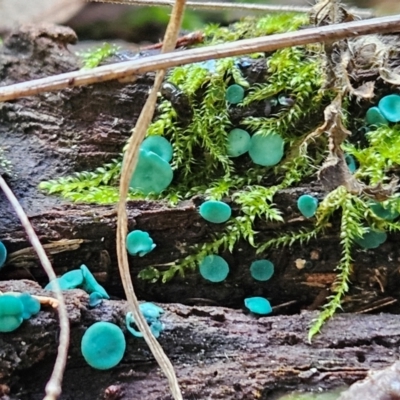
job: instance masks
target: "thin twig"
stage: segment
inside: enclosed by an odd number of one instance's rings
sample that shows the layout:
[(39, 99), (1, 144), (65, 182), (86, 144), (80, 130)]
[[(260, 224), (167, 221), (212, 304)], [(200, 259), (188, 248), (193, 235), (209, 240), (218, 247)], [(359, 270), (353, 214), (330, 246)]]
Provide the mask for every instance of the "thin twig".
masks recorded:
[(61, 393), (61, 387), (63, 375), (65, 368), (68, 353), (69, 341), (69, 332), (70, 334), (68, 315), (63, 296), (54, 271), (50, 261), (33, 228), (26, 214), (15, 196), (1, 175), (0, 176), (0, 186), (16, 213), (22, 224), (32, 245), (35, 250), (44, 269), (50, 281), (53, 281), (53, 289), (56, 295), (58, 302), (58, 310), (60, 327), (60, 331), (58, 351), (52, 374), (46, 386), (46, 395), (44, 400), (56, 400)]
[[(120, 183), (120, 198), (117, 208), (118, 215), (117, 224), (117, 253), (119, 269), (124, 289), (128, 302), (129, 307), (133, 314), (136, 323), (160, 367), (168, 379), (169, 385), (172, 395), (175, 400), (181, 400), (183, 399), (175, 372), (173, 366), (160, 345), (153, 335), (139, 308), (139, 304), (135, 294), (130, 272), (126, 248), (126, 237), (128, 232), (127, 223), (126, 199), (128, 194), (130, 181), (138, 160), (139, 147), (144, 138), (150, 123), (153, 117), (157, 101), (157, 96), (165, 76), (166, 71), (162, 69), (157, 72), (153, 87), (143, 107), (133, 132), (130, 138), (127, 149), (125, 153), (122, 167)], [(185, 7), (185, 0), (177, 0), (173, 8), (164, 39), (164, 43), (162, 48), (162, 52), (172, 51), (175, 47), (181, 25)]]
[(246, 54), (263, 51), (269, 52), (282, 48), (307, 44), (317, 42), (331, 41), (373, 33), (387, 33), (400, 31), (400, 15), (366, 20), (306, 29), (299, 31), (279, 34), (204, 47), (147, 57), (136, 60), (129, 61), (98, 67), (91, 70), (82, 70), (11, 85), (0, 88), (0, 102), (50, 91), (102, 82), (117, 79), (123, 79), (133, 75), (202, 61)]
[[(306, 6), (278, 5), (265, 5), (261, 4), (239, 3), (218, 2), (198, 1), (189, 1), (185, 3), (188, 8), (199, 9), (203, 9), (209, 11), (219, 11), (234, 10), (252, 12), (263, 12), (267, 13), (276, 12), (288, 12), (307, 13), (312, 9)], [(175, 2), (168, 0), (87, 0), (93, 2), (119, 4), (123, 4), (135, 6), (155, 6), (172, 7)], [(373, 16), (372, 11), (365, 9), (353, 8), (349, 8), (348, 12), (352, 13), (364, 18), (371, 17)]]

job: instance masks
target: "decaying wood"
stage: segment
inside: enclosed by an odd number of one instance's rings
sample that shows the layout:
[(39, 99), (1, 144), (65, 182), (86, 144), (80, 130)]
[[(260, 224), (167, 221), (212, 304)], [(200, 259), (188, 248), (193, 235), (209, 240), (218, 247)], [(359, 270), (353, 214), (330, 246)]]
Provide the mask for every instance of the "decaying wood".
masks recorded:
[[(271, 399), (279, 389), (320, 388), (324, 389), (347, 384), (364, 377), (370, 368), (376, 369), (384, 367), (397, 359), (397, 344), (400, 339), (400, 320), (394, 315), (339, 315), (328, 323), (323, 334), (309, 344), (307, 340), (307, 328), (315, 313), (307, 312), (293, 316), (272, 316), (257, 318), (242, 311), (216, 307), (191, 307), (178, 304), (163, 305), (166, 311), (162, 318), (165, 328), (159, 340), (165, 351), (173, 361), (185, 399)], [(113, 385), (122, 386), (126, 398), (161, 399), (170, 399), (165, 379), (158, 371), (156, 364), (143, 340), (134, 338), (127, 333), (127, 349), (122, 363), (110, 371), (96, 371), (86, 365), (80, 353), (80, 341), (86, 328), (96, 321), (101, 320), (116, 323), (124, 329), (124, 301), (105, 301), (96, 309), (88, 309), (88, 296), (80, 290), (66, 291), (66, 300), (72, 329), (70, 355), (66, 371), (62, 399), (87, 400), (101, 397), (108, 386)], [(54, 310), (44, 309), (35, 317), (25, 322), (16, 332), (0, 335), (0, 383), (11, 388), (11, 399), (40, 399), (40, 386), (45, 382), (49, 367), (56, 351), (58, 325)], [(49, 293), (40, 289), (35, 283), (27, 281), (0, 281), (0, 290), (28, 291), (37, 294)]]
[[(70, 204), (54, 196), (46, 196), (36, 189), (39, 182), (84, 169), (93, 169), (119, 154), (140, 111), (153, 76), (145, 76), (134, 84), (105, 83), (78, 89), (69, 89), (56, 94), (46, 94), (0, 104), (0, 134), (8, 156), (15, 167), (15, 175), (8, 178), (8, 182), (26, 210), (41, 241), (46, 247), (58, 275), (85, 263), (112, 294), (122, 296), (122, 290), (117, 268), (115, 244), (116, 215), (114, 206), (105, 206)], [(159, 301), (191, 303), (201, 301), (227, 306), (239, 306), (247, 295), (263, 295), (271, 299), (273, 306), (295, 300), (297, 310), (301, 307), (318, 307), (324, 300), (335, 277), (334, 269), (340, 257), (338, 231), (334, 226), (316, 241), (283, 249), (272, 250), (260, 256), (271, 259), (276, 267), (276, 273), (268, 285), (251, 279), (248, 268), (256, 256), (253, 248), (241, 242), (233, 253), (223, 254), (232, 268), (229, 279), (217, 287), (201, 279), (197, 272), (188, 272), (184, 278), (178, 277), (166, 285), (161, 283), (153, 284), (140, 280), (135, 283), (140, 298)], [(155, 251), (143, 258), (130, 258), (132, 277), (146, 266), (155, 266), (162, 270), (168, 268), (170, 263), (189, 254), (192, 245), (210, 240), (222, 227), (206, 223), (196, 211), (201, 199), (194, 199), (170, 208), (159, 202), (134, 201), (128, 204), (129, 229), (137, 228), (149, 231), (157, 246)], [(21, 79), (19, 72), (30, 73), (30, 78), (78, 68), (77, 58), (67, 50), (66, 44), (76, 39), (73, 32), (66, 28), (53, 30), (51, 26), (26, 27), (5, 41), (0, 63), (0, 75), (6, 85)], [(345, 304), (348, 310), (361, 310), (395, 303), (398, 296), (396, 281), (400, 272), (396, 260), (400, 259), (397, 234), (393, 234), (385, 244), (372, 251), (355, 251), (352, 296)], [(0, 279), (33, 278), (44, 285), (47, 281), (19, 223), (1, 192), (0, 212), (1, 236), (10, 253), (8, 263), (0, 272)], [(312, 227), (312, 223), (300, 217), (295, 203), (299, 195), (308, 192), (322, 199), (325, 194), (319, 185), (281, 191), (274, 200), (283, 213), (285, 224), (279, 224), (262, 221), (257, 222), (257, 240), (264, 241), (290, 230)], [(20, 49), (25, 49), (26, 60), (21, 60)]]
[[(370, 368), (381, 368), (396, 360), (396, 346), (400, 333), (397, 317), (390, 315), (341, 315), (332, 320), (311, 346), (307, 342), (307, 327), (314, 314), (274, 316), (257, 319), (240, 311), (199, 306), (204, 304), (241, 308), (244, 297), (260, 295), (269, 298), (276, 312), (294, 313), (303, 308), (315, 309), (323, 304), (335, 277), (334, 269), (340, 258), (338, 228), (334, 224), (322, 237), (309, 243), (271, 251), (260, 256), (271, 259), (275, 265), (275, 275), (268, 283), (254, 282), (249, 273), (249, 266), (256, 256), (253, 248), (243, 242), (231, 253), (222, 254), (232, 268), (228, 280), (217, 285), (204, 281), (195, 270), (166, 284), (135, 280), (138, 297), (146, 300), (195, 305), (191, 306), (169, 304), (164, 318), (166, 330), (159, 341), (173, 361), (186, 399), (239, 399), (270, 398), (276, 388), (328, 388), (362, 378)], [(118, 156), (143, 105), (154, 76), (144, 74), (133, 84), (105, 83), (22, 99), (0, 104), (0, 136), (17, 174), (5, 177), (29, 214), (36, 232), (45, 246), (58, 275), (85, 263), (113, 296), (122, 297), (122, 288), (117, 269), (115, 245), (116, 216), (115, 207), (73, 204), (38, 192), (38, 182), (80, 170), (92, 169)], [(84, 329), (98, 318), (123, 324), (122, 302), (105, 301), (99, 309), (87, 310), (87, 296), (78, 290), (67, 295), (72, 331), (71, 357), (65, 377), (64, 398), (87, 399), (101, 396), (108, 385), (122, 385), (127, 398), (168, 399), (167, 387), (143, 342), (130, 338), (128, 352), (120, 368), (107, 373), (90, 370), (79, 354), (79, 343)], [(137, 228), (149, 231), (157, 245), (156, 250), (143, 258), (130, 258), (132, 277), (147, 265), (166, 269), (170, 263), (188, 254), (191, 245), (209, 240), (221, 229), (201, 219), (196, 209), (201, 200), (196, 198), (171, 209), (161, 202), (134, 201), (128, 203), (129, 229)], [(15, 333), (0, 335), (0, 377), (18, 399), (37, 399), (42, 395), (42, 387), (49, 375), (56, 348), (58, 323), (54, 311), (49, 309), (42, 312)], [(43, 26), (24, 28), (6, 40), (0, 54), (0, 86), (78, 69), (78, 60), (66, 47), (76, 38), (71, 30)], [(400, 234), (390, 234), (387, 242), (374, 251), (355, 250), (351, 292), (344, 302), (344, 309), (360, 312), (377, 309), (397, 310), (400, 250), (398, 244)], [(36, 284), (7, 279), (33, 279), (44, 285), (47, 281), (21, 227), (4, 197), (0, 193), (0, 215), (1, 237), (10, 253), (7, 265), (0, 271), (0, 290), (20, 290), (25, 283), (34, 294), (45, 294)], [(290, 230), (312, 227), (312, 223), (300, 217), (295, 204), (299, 194), (310, 193), (322, 199), (324, 192), (318, 184), (282, 191), (273, 199), (283, 213), (285, 224), (256, 221), (257, 240), (264, 241)]]

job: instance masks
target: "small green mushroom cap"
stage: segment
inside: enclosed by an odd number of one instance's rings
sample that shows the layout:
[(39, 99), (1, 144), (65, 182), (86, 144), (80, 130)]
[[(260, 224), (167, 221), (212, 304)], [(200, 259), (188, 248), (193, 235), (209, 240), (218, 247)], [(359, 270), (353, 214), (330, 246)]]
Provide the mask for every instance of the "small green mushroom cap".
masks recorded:
[(104, 370), (110, 369), (117, 365), (122, 360), (126, 347), (126, 343), (124, 335), (121, 329), (117, 325), (107, 322), (101, 321), (90, 326), (83, 335), (81, 343), (81, 351), (84, 358), (89, 365), (95, 369)]
[(258, 260), (253, 262), (250, 267), (250, 272), (253, 279), (260, 281), (266, 281), (270, 279), (273, 275), (274, 273), (274, 265), (271, 261), (264, 259), (262, 260)]
[(381, 111), (378, 107), (372, 107), (367, 110), (367, 111), (365, 119), (368, 125), (380, 126), (387, 125), (388, 125), (388, 121), (383, 115)]
[(250, 146), (249, 151), (249, 155), (254, 163), (263, 166), (273, 166), (279, 163), (283, 157), (284, 149), (284, 142), (281, 136), (275, 133), (272, 133), (265, 136), (260, 134), (254, 134), (251, 138)]
[[(78, 269), (76, 270), (72, 270), (64, 274), (60, 277), (56, 278), (59, 284), (61, 290), (67, 290), (74, 289), (80, 287), (83, 283), (84, 278), (83, 278), (82, 270)], [(54, 286), (53, 281), (51, 281), (45, 286), (45, 290), (54, 290)]]
[(236, 128), (229, 132), (227, 139), (228, 139), (227, 149), (227, 153), (229, 157), (237, 157), (244, 154), (249, 150), (251, 138), (248, 132), (242, 129)]
[(241, 102), (243, 100), (245, 91), (243, 87), (237, 84), (233, 84), (228, 87), (225, 94), (225, 98), (228, 103), (233, 104), (237, 104)]
[(173, 172), (169, 163), (153, 152), (141, 148), (139, 154), (139, 159), (134, 173), (130, 182), (130, 187), (140, 191), (145, 195), (152, 193), (160, 193), (169, 186), (173, 178)]
[(373, 212), (379, 217), (385, 220), (391, 221), (395, 219), (400, 215), (399, 212), (386, 206), (379, 202), (374, 202), (370, 207)]
[(82, 287), (86, 292), (90, 294), (94, 292), (97, 292), (100, 296), (101, 294), (102, 298), (109, 299), (109, 296), (103, 287), (97, 282), (95, 278), (86, 265), (82, 264), (80, 268), (82, 272), (83, 278), (83, 282)]
[(4, 265), (7, 258), (7, 250), (5, 246), (1, 240), (0, 243), (0, 268)]
[(199, 211), (200, 214), (206, 221), (214, 223), (223, 223), (227, 221), (231, 216), (231, 207), (227, 204), (223, 202), (219, 201), (210, 200), (205, 202), (200, 206)]
[(271, 313), (272, 312), (272, 308), (269, 301), (266, 299), (262, 297), (253, 297), (249, 298), (246, 298), (244, 301), (246, 308), (248, 308), (252, 313), (262, 315), (266, 315)]
[(21, 301), (23, 305), (23, 314), (22, 316), (24, 320), (31, 318), (34, 315), (38, 314), (41, 308), (40, 302), (35, 298), (33, 297), (28, 293), (22, 293), (17, 295), (17, 296)]
[(382, 231), (378, 231), (368, 228), (368, 229), (364, 235), (360, 238), (355, 238), (354, 241), (360, 246), (366, 249), (374, 249), (378, 247), (387, 240), (387, 236), (386, 232)]
[(23, 302), (16, 296), (9, 294), (5, 294), (0, 297), (0, 332), (10, 332), (15, 330), (22, 324), (23, 320), (24, 309)]
[(225, 280), (229, 273), (229, 266), (227, 262), (221, 257), (217, 255), (209, 255), (204, 258), (199, 267), (199, 271), (202, 277), (205, 279), (215, 283)]
[(400, 122), (400, 96), (396, 94), (391, 94), (393, 95), (384, 96), (379, 102), (378, 107), (383, 116), (389, 121), (392, 122), (397, 123), (395, 122)]
[(165, 161), (170, 162), (173, 156), (173, 149), (171, 143), (167, 139), (162, 136), (150, 136), (145, 139), (142, 143), (140, 147), (145, 150), (155, 153)]
[(345, 157), (345, 161), (347, 165), (350, 172), (353, 173), (357, 170), (356, 162), (353, 156), (348, 154), (345, 154), (344, 157)]
[(298, 208), (302, 215), (307, 218), (310, 218), (314, 216), (316, 211), (318, 207), (318, 198), (317, 200), (314, 196), (308, 195), (303, 195), (298, 198), (297, 203)]
[(156, 246), (153, 241), (148, 232), (140, 230), (134, 230), (127, 235), (126, 242), (126, 247), (129, 254), (133, 256), (140, 255), (138, 256), (142, 257), (152, 251)]

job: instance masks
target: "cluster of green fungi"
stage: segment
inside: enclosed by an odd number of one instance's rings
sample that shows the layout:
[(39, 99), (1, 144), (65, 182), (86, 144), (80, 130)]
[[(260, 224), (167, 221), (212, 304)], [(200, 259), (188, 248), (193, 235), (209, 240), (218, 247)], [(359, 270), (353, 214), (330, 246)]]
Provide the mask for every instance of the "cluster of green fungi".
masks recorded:
[[(274, 197), (278, 191), (296, 186), (315, 177), (326, 156), (327, 139), (322, 136), (308, 142), (309, 134), (322, 124), (324, 109), (335, 96), (335, 89), (323, 89), (322, 46), (314, 44), (305, 46), (286, 48), (268, 54), (260, 53), (188, 65), (171, 69), (166, 80), (181, 98), (178, 102), (165, 97), (161, 98), (156, 118), (148, 129), (147, 137), (160, 135), (172, 143), (173, 157), (170, 165), (174, 175), (171, 185), (159, 194), (143, 194), (132, 189), (129, 195), (130, 199), (142, 198), (167, 200), (172, 207), (182, 200), (201, 194), (208, 200), (227, 199), (238, 211), (224, 224), (224, 228), (208, 242), (195, 245), (188, 256), (175, 262), (169, 269), (161, 271), (153, 267), (143, 269), (139, 275), (142, 279), (168, 281), (177, 274), (183, 276), (185, 272), (197, 269), (202, 260), (209, 255), (225, 251), (232, 251), (239, 240), (245, 240), (254, 248), (257, 255), (267, 255), (271, 248), (311, 240), (329, 227), (334, 213), (341, 212), (340, 227), (341, 258), (337, 268), (338, 275), (333, 290), (333, 295), (310, 330), (310, 337), (317, 333), (326, 319), (333, 315), (347, 290), (352, 266), (352, 254), (359, 241), (372, 230), (382, 232), (400, 230), (400, 224), (373, 211), (374, 205), (389, 213), (400, 212), (400, 203), (396, 194), (383, 203), (376, 204), (366, 197), (351, 193), (341, 186), (329, 192), (319, 204), (315, 215), (313, 228), (296, 232), (287, 232), (266, 242), (259, 239), (253, 223), (259, 219), (281, 223), (285, 222), (278, 204), (274, 204)], [(364, 135), (363, 143), (348, 141), (341, 146), (356, 165), (355, 178), (371, 185), (387, 182), (394, 165), (400, 164), (400, 125), (395, 124), (375, 126)], [(117, 183), (120, 173), (122, 157), (90, 172), (84, 172), (42, 183), (40, 187), (50, 193), (57, 193), (73, 201), (103, 204), (119, 201)], [(205, 29), (205, 44), (213, 44), (297, 29), (308, 22), (306, 16), (295, 14), (272, 15), (255, 20), (245, 19), (229, 28), (210, 26)], [(247, 153), (233, 158), (228, 146), (229, 134), (236, 128), (261, 137), (278, 136), (283, 140), (284, 156), (276, 165), (268, 166), (254, 164)], [(227, 101), (227, 89), (234, 85), (243, 87), (243, 99), (236, 103)], [(352, 131), (365, 127), (365, 109), (352, 118)], [(345, 116), (351, 103), (345, 100), (342, 111)], [(262, 68), (257, 74), (256, 64)]]

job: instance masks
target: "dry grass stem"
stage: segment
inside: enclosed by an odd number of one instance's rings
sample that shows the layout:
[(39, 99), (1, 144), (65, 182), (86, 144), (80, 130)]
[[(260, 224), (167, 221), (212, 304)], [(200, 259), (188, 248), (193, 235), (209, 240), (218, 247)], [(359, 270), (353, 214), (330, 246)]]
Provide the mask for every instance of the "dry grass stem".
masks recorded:
[[(293, 12), (306, 13), (310, 11), (311, 7), (304, 6), (280, 5), (267, 5), (261, 4), (239, 3), (216, 2), (200, 1), (189, 1), (185, 3), (188, 8), (197, 9), (202, 9), (210, 11), (219, 11), (234, 10), (250, 12), (263, 12), (267, 13), (276, 12)], [(173, 1), (165, 0), (88, 0), (92, 2), (110, 3), (117, 4), (125, 4), (135, 6), (159, 6), (172, 7), (174, 3)], [(372, 12), (366, 9), (352, 8), (348, 8), (349, 12), (363, 18), (372, 17)]]
[(63, 375), (65, 368), (68, 353), (69, 341), (69, 335), (70, 331), (67, 311), (63, 296), (61, 291), (54, 271), (50, 261), (33, 228), (26, 214), (15, 196), (1, 175), (0, 176), (0, 186), (16, 213), (22, 224), (32, 245), (35, 250), (46, 273), (50, 281), (54, 280), (53, 285), (58, 302), (57, 310), (59, 315), (60, 333), (58, 351), (57, 357), (54, 366), (53, 371), (45, 389), (46, 393), (44, 400), (56, 400), (61, 393), (61, 387)]
[(301, 30), (294, 32), (279, 34), (204, 47), (147, 57), (136, 60), (107, 65), (89, 70), (81, 70), (3, 87), (0, 88), (0, 101), (5, 101), (49, 91), (59, 90), (71, 87), (86, 85), (116, 79), (123, 79), (133, 75), (202, 61), (246, 54), (263, 51), (272, 51), (282, 48), (307, 44), (317, 42), (325, 42), (374, 33), (391, 33), (400, 31), (400, 15), (370, 19)]
[[(172, 395), (175, 400), (183, 400), (182, 396), (173, 366), (160, 345), (153, 335), (146, 321), (140, 312), (138, 300), (135, 294), (130, 272), (126, 248), (126, 237), (128, 232), (127, 225), (126, 198), (128, 193), (130, 180), (137, 163), (140, 145), (144, 138), (148, 127), (153, 117), (157, 101), (158, 92), (161, 86), (165, 76), (165, 70), (159, 70), (156, 75), (154, 84), (139, 117), (125, 153), (122, 167), (120, 185), (120, 199), (117, 208), (118, 215), (117, 226), (117, 252), (119, 268), (124, 289), (128, 302), (129, 309), (131, 310), (137, 325), (159, 365), (162, 370), (167, 377)], [(162, 52), (172, 51), (175, 47), (184, 12), (185, 4), (185, 0), (178, 0), (175, 4), (170, 19), (164, 39), (164, 43), (162, 48)]]

